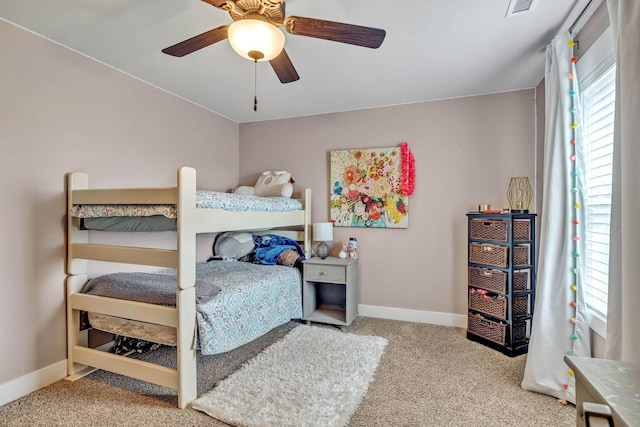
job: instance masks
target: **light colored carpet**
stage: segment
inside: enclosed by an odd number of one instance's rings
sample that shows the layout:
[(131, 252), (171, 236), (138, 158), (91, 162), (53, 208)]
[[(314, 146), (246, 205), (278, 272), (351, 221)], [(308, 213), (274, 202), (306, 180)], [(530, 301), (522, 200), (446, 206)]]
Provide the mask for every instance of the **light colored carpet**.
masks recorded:
[(252, 427), (338, 427), (346, 425), (366, 393), (387, 343), (386, 339), (375, 336), (357, 335), (320, 327), (301, 325), (289, 332), (285, 338), (269, 347), (264, 351), (192, 404), (192, 408), (202, 411), (213, 417), (235, 426)]
[[(350, 420), (349, 427), (467, 427), (576, 427), (576, 411), (573, 405), (563, 406), (554, 398), (524, 390), (520, 387), (527, 355), (511, 358), (466, 338), (464, 329), (442, 326), (363, 317), (358, 317), (351, 326), (344, 328), (347, 333), (385, 337), (388, 343), (365, 397)], [(177, 408), (177, 393), (173, 390), (102, 371), (98, 371), (73, 383), (63, 380), (0, 407), (0, 426), (16, 427), (87, 426), (95, 427), (132, 426), (207, 426), (224, 427), (229, 425), (197, 410)], [(280, 340), (300, 323), (290, 322), (239, 348), (223, 354), (211, 356), (198, 355), (198, 396), (203, 395), (269, 346)], [(143, 355), (144, 359), (174, 367), (176, 354), (171, 347)]]

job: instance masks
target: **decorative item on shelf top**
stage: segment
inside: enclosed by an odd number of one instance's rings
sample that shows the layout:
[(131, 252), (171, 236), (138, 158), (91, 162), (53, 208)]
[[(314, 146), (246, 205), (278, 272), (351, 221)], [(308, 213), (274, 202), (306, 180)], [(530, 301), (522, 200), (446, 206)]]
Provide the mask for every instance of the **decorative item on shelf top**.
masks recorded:
[(329, 241), (333, 241), (333, 223), (329, 222), (325, 222), (321, 223), (313, 223), (313, 240), (318, 241), (319, 243), (316, 248), (316, 255), (322, 259), (326, 258), (330, 255), (331, 251), (331, 247), (325, 242)]
[(343, 242), (342, 249), (339, 253), (339, 258), (344, 259), (346, 259), (348, 255), (348, 246), (345, 242), (344, 244)]
[(533, 194), (531, 185), (528, 177), (512, 177), (508, 188), (507, 195), (511, 211), (511, 213), (529, 213), (529, 207)]
[(349, 239), (348, 248), (348, 257), (351, 259), (357, 259), (358, 257), (358, 253), (357, 240), (354, 236)]

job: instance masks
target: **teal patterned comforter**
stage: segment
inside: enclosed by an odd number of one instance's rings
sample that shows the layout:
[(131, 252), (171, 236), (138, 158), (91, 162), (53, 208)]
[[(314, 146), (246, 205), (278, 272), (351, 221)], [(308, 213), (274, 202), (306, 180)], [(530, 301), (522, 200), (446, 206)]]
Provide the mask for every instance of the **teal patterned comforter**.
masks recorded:
[(296, 268), (279, 265), (269, 266), (237, 261), (212, 261), (204, 264), (198, 264), (196, 274), (198, 279), (210, 281), (222, 289), (213, 299), (205, 303), (196, 305), (196, 312), (199, 346), (202, 354), (209, 355), (226, 352), (254, 340), (272, 329), (293, 319), (302, 318), (301, 274)]
[[(196, 298), (197, 346), (205, 356), (226, 352), (252, 341), (274, 328), (302, 316), (301, 275), (297, 268), (280, 265), (264, 265), (238, 261), (212, 261), (196, 265), (196, 286), (204, 284), (209, 288), (216, 287), (221, 291), (206, 298)], [(118, 335), (124, 335), (114, 349), (117, 354), (132, 349), (141, 351), (156, 342), (147, 334), (155, 334), (161, 343), (175, 345), (175, 329), (133, 321), (121, 323), (123, 319), (102, 315), (95, 319), (95, 313), (89, 313), (90, 321), (106, 322), (95, 326)], [(126, 275), (128, 283), (135, 282), (135, 292), (128, 291), (132, 286), (120, 287), (117, 292), (126, 292), (126, 295), (119, 294), (118, 298), (148, 303), (154, 303), (160, 293), (175, 296), (175, 286), (170, 290), (165, 286), (158, 286), (157, 280), (135, 281), (135, 274), (120, 273)], [(114, 297), (110, 290), (103, 294), (103, 289), (109, 289), (109, 282), (112, 275), (104, 275), (97, 279), (101, 285), (89, 286), (90, 280), (82, 291), (98, 295)], [(158, 276), (176, 276), (176, 269), (164, 269), (156, 272)], [(140, 341), (144, 338), (154, 342)]]

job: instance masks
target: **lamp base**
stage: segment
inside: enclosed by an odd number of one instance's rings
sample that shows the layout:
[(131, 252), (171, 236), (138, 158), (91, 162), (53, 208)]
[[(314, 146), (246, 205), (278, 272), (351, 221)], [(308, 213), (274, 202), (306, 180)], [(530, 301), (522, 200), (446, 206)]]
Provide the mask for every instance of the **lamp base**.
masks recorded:
[(529, 213), (529, 210), (527, 209), (524, 210), (520, 209), (521, 210), (516, 209), (512, 209), (511, 208), (510, 213), (519, 214), (524, 214)]
[(327, 258), (330, 254), (331, 252), (331, 248), (326, 242), (322, 241), (317, 245), (316, 250), (316, 255), (322, 259), (323, 259)]

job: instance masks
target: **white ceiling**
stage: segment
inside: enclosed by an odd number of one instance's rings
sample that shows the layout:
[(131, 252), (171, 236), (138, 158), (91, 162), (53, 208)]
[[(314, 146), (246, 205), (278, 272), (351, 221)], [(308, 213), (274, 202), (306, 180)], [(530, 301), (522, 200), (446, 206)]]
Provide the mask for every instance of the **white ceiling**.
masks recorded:
[(257, 71), (258, 112), (253, 112), (254, 64), (236, 54), (226, 40), (181, 58), (161, 54), (162, 49), (213, 28), (233, 22), (228, 13), (199, 0), (1, 0), (0, 17), (240, 123), (394, 105), (536, 87), (544, 76), (545, 46), (576, 12), (574, 8), (582, 0), (533, 0), (533, 10), (505, 18), (510, 0), (286, 0), (287, 15), (317, 18), (385, 29), (387, 34), (381, 48), (373, 49), (287, 34), (285, 47), (301, 79), (290, 84), (281, 84), (268, 63), (259, 63)]

